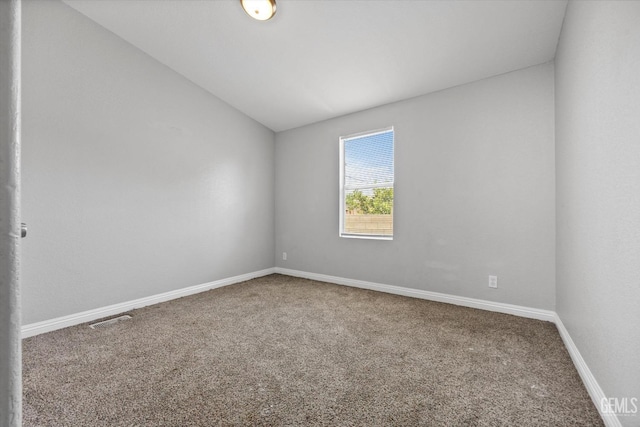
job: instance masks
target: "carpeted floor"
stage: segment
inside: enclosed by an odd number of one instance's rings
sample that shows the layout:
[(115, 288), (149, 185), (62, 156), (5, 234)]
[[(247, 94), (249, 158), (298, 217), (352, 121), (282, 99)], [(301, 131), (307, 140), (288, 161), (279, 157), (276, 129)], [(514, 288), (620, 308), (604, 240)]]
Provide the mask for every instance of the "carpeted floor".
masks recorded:
[(24, 426), (207, 426), (250, 425), (288, 426), (311, 425), (344, 426), (595, 426), (603, 425), (552, 323), (279, 275), (273, 275), (129, 312), (134, 318), (102, 329), (91, 329), (85, 324), (23, 340)]

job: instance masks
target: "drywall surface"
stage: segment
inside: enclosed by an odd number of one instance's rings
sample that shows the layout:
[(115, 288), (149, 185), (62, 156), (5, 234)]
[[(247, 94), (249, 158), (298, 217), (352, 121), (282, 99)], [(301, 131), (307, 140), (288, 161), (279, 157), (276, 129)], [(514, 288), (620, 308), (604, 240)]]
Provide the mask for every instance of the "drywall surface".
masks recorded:
[[(276, 134), (276, 266), (291, 269), (552, 310), (555, 302), (555, 231), (553, 65), (548, 63), (424, 96)], [(339, 136), (395, 126), (395, 180), (394, 239), (390, 241), (339, 238)], [(498, 275), (499, 289), (488, 289), (489, 274)], [(282, 260), (282, 252), (287, 252), (287, 260)]]
[[(557, 251), (557, 312), (605, 394), (612, 398), (640, 398), (640, 368), (638, 364), (640, 349), (640, 2), (570, 2), (560, 40), (556, 63)], [(618, 417), (623, 425), (636, 426), (640, 424), (640, 414)]]
[(23, 315), (27, 324), (273, 267), (274, 187), (274, 133), (234, 109), (66, 5), (56, 1), (28, 1), (23, 6), (23, 215), (29, 225), (29, 238), (23, 242)]
[(0, 1), (0, 427), (20, 427), (22, 418), (21, 405), (22, 396), (21, 353), (20, 263), (20, 106), (21, 2), (16, 1)]

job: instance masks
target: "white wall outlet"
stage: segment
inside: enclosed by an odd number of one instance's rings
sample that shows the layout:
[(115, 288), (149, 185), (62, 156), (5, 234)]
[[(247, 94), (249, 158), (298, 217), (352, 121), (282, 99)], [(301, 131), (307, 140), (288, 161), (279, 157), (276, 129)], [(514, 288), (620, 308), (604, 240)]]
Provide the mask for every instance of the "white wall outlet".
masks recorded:
[(498, 286), (498, 280), (497, 276), (491, 275), (489, 275), (489, 279), (488, 286), (491, 288), (497, 288)]
[(285, 252), (282, 253), (282, 258), (283, 260), (287, 260), (287, 253)]

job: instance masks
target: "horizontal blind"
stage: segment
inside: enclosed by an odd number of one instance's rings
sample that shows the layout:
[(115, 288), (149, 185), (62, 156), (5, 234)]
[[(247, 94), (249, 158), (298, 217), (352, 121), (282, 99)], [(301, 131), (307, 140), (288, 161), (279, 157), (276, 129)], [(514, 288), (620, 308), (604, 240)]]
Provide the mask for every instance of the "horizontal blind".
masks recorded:
[(383, 131), (359, 136), (344, 138), (344, 190), (351, 190), (360, 189), (369, 194), (373, 188), (392, 187), (394, 178), (394, 133), (391, 129)]

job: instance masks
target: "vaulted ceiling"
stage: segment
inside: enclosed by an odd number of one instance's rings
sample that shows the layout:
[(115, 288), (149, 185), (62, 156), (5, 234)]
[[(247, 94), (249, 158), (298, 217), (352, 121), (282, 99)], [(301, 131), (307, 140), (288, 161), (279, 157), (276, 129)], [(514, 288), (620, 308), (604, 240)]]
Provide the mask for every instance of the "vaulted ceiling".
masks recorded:
[(549, 61), (554, 58), (567, 0), (520, 1), (508, 0), (497, 1), (323, 0), (277, 0), (278, 11), (272, 20), (261, 22), (248, 18), (237, 0), (66, 0), (67, 4), (221, 99), (274, 131), (280, 131), (428, 93)]

